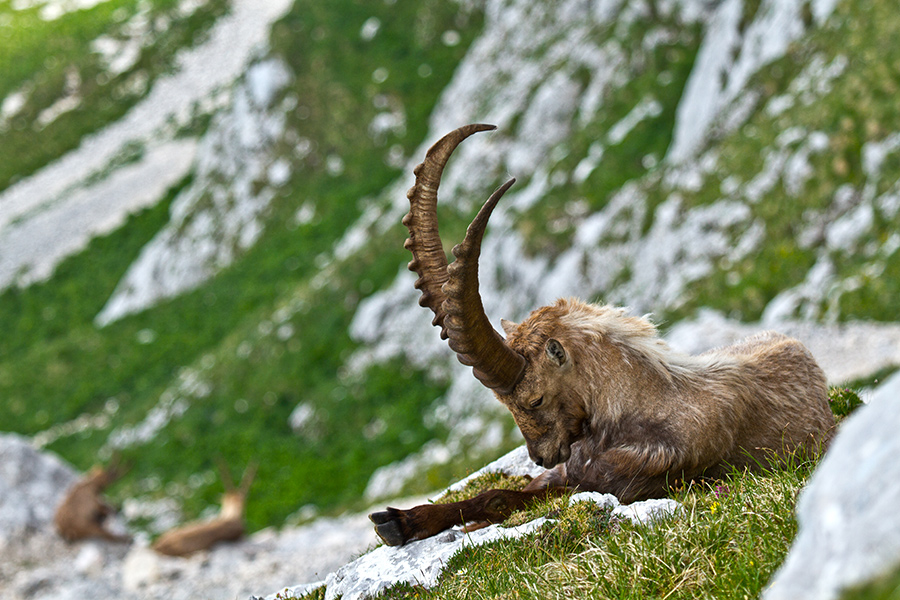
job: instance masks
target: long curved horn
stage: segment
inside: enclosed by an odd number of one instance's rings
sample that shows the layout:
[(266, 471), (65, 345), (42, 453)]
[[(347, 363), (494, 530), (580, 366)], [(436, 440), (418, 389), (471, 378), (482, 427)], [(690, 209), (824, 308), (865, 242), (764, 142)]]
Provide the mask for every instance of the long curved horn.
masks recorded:
[(442, 306), (447, 297), (441, 289), (447, 281), (447, 259), (439, 236), (436, 209), (438, 188), (443, 170), (451, 154), (462, 141), (474, 133), (496, 129), (495, 125), (473, 124), (457, 129), (443, 137), (427, 151), (425, 160), (415, 168), (416, 182), (407, 193), (411, 209), (401, 222), (409, 229), (410, 235), (404, 245), (413, 255), (413, 260), (409, 262), (408, 269), (420, 275), (414, 286), (422, 292), (419, 304), (430, 309), (436, 314), (432, 324), (441, 327), (441, 339), (447, 339), (448, 335), (444, 322), (445, 315)]
[(448, 297), (443, 306), (446, 314), (445, 325), (449, 335), (449, 346), (457, 353), (459, 361), (473, 368), (473, 374), (484, 385), (502, 395), (510, 395), (524, 373), (525, 359), (507, 345), (505, 341), (492, 327), (485, 313), (479, 292), (478, 273), (478, 264), (483, 236), (492, 211), (503, 194), (515, 183), (515, 179), (511, 179), (493, 193), (470, 225), (463, 241), (452, 250), (456, 260), (448, 268), (449, 279), (442, 289)]
[(473, 367), (473, 373), (485, 386), (502, 394), (510, 394), (523, 375), (526, 360), (506, 344), (504, 340), (492, 327), (485, 313), (478, 289), (478, 261), (483, 237), (489, 217), (500, 198), (516, 180), (512, 179), (492, 194), (469, 227), (463, 242), (452, 249), (456, 260), (449, 268), (439, 235), (436, 211), (437, 193), (444, 167), (455, 148), (468, 137), (477, 132), (495, 130), (496, 126), (484, 124), (472, 124), (457, 129), (446, 135), (429, 149), (423, 162), (415, 168), (416, 183), (407, 193), (411, 209), (402, 221), (411, 234), (404, 244), (414, 255), (408, 266), (420, 276), (414, 286), (423, 292), (418, 304), (429, 308), (436, 314), (432, 324), (440, 326), (442, 339), (449, 339), (449, 344), (463, 364)]

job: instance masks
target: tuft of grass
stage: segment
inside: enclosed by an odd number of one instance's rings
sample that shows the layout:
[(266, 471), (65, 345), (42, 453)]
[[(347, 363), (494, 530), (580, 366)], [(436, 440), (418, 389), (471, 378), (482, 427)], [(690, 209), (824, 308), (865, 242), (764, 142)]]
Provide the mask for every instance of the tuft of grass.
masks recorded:
[(324, 585), (311, 591), (299, 597), (296, 596), (286, 595), (279, 593), (275, 595), (276, 600), (325, 600), (326, 589)]
[(519, 490), (525, 487), (531, 478), (524, 476), (511, 476), (498, 472), (489, 472), (475, 477), (471, 480), (461, 489), (447, 492), (434, 502), (438, 504), (446, 504), (471, 498), (485, 491), (493, 489), (500, 489)]
[(847, 416), (856, 409), (863, 404), (857, 392), (849, 388), (839, 388), (835, 387), (830, 389), (828, 398), (830, 407), (835, 416), (843, 418)]

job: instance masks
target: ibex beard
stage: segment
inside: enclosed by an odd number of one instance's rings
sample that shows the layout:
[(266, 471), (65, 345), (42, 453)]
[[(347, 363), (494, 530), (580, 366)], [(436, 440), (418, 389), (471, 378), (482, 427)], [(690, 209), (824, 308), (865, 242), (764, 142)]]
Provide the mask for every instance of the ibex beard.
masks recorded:
[(477, 270), (482, 238), (491, 212), (514, 180), (509, 181), (491, 196), (470, 226), (462, 243), (452, 249), (456, 260), (448, 266), (437, 228), (436, 205), (440, 178), (450, 154), (466, 137), (495, 127), (476, 124), (456, 129), (431, 147), (424, 162), (415, 169), (416, 183), (408, 193), (411, 209), (403, 221), (411, 233), (405, 245), (414, 254), (408, 268), (420, 274), (415, 286), (423, 293), (419, 303), (435, 312), (434, 322), (462, 363), (473, 367), (473, 374), (509, 409), (525, 440), (532, 461), (548, 469), (520, 491), (490, 490), (471, 499), (449, 504), (422, 505), (407, 510), (389, 509), (369, 515), (379, 536), (390, 546), (424, 538), (458, 524), (498, 522), (534, 500), (577, 490), (611, 493), (624, 503), (666, 495), (673, 486), (700, 477), (720, 478), (733, 469), (756, 469), (793, 457), (809, 458), (825, 448), (833, 433), (834, 419), (828, 404), (825, 375), (808, 350), (799, 341), (768, 331), (694, 357), (675, 352), (661, 339), (649, 319), (630, 316), (626, 309), (565, 299), (534, 311), (520, 324), (502, 321), (505, 338), (493, 329), (483, 309), (478, 289)]

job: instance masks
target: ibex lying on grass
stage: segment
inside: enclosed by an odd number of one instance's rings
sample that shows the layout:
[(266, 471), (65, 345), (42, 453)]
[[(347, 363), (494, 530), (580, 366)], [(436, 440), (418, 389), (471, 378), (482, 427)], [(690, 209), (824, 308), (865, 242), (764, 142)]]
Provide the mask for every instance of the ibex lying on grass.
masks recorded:
[(493, 207), (514, 181), (507, 182), (492, 195), (471, 224), (462, 243), (452, 250), (457, 260), (449, 267), (438, 232), (436, 213), (437, 191), (443, 169), (454, 148), (471, 134), (495, 128), (487, 125), (469, 125), (450, 133), (429, 149), (425, 161), (415, 169), (416, 183), (408, 193), (411, 209), (403, 221), (411, 233), (405, 245), (414, 255), (408, 267), (420, 275), (415, 287), (423, 292), (419, 303), (435, 312), (434, 322), (462, 363), (473, 367), (475, 376), (511, 411), (534, 462), (549, 469), (520, 491), (491, 490), (465, 501), (442, 505), (425, 505), (406, 510), (391, 508), (370, 515), (379, 536), (390, 546), (431, 536), (453, 525), (484, 521), (497, 522), (534, 499), (575, 489), (613, 493), (624, 503), (665, 495), (671, 486), (700, 476), (721, 477), (731, 468), (756, 467), (798, 452), (804, 456), (817, 452), (831, 437), (834, 420), (827, 402), (826, 377), (806, 348), (797, 341), (770, 331), (695, 357), (671, 351), (648, 320), (629, 316), (624, 309), (566, 300), (535, 310), (521, 325), (504, 321), (505, 340), (491, 327), (479, 297), (477, 271), (482, 238)]
[(105, 501), (102, 494), (105, 489), (124, 474), (124, 469), (116, 461), (107, 468), (96, 466), (73, 485), (57, 508), (54, 517), (55, 526), (59, 535), (68, 541), (74, 541), (97, 537), (116, 542), (131, 541), (129, 536), (111, 532), (105, 526), (108, 517), (115, 513), (115, 509)]
[(244, 515), (246, 498), (256, 471), (256, 464), (247, 467), (239, 487), (235, 487), (226, 467), (221, 466), (222, 478), (225, 491), (222, 497), (220, 514), (211, 520), (191, 523), (170, 530), (161, 535), (152, 545), (152, 549), (161, 554), (172, 556), (186, 556), (198, 551), (208, 549), (222, 541), (235, 541), (243, 537), (245, 530)]

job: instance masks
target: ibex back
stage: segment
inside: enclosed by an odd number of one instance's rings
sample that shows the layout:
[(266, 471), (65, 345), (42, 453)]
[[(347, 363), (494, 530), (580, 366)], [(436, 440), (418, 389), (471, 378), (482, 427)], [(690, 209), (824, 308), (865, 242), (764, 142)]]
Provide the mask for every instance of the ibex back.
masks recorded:
[(423, 292), (419, 303), (435, 312), (434, 322), (462, 363), (473, 367), (473, 373), (511, 412), (526, 441), (531, 459), (548, 469), (521, 491), (490, 490), (470, 500), (446, 505), (423, 505), (405, 511), (392, 508), (370, 515), (379, 536), (390, 546), (427, 537), (459, 523), (498, 521), (537, 498), (577, 490), (613, 493), (624, 503), (665, 495), (673, 485), (702, 476), (719, 477), (732, 468), (756, 468), (791, 455), (809, 456), (826, 446), (835, 423), (827, 401), (826, 378), (804, 345), (779, 333), (767, 332), (695, 357), (672, 351), (647, 319), (629, 316), (625, 309), (565, 299), (534, 311), (522, 324), (502, 321), (505, 339), (491, 327), (479, 296), (477, 271), (482, 237), (493, 208), (514, 180), (509, 181), (492, 195), (471, 224), (462, 243), (452, 249), (456, 260), (449, 267), (438, 232), (436, 212), (437, 192), (443, 168), (455, 147), (473, 133), (495, 128), (488, 125), (470, 125), (451, 132), (429, 149), (425, 161), (415, 169), (416, 183), (408, 193), (411, 209), (403, 221), (411, 233), (405, 245), (414, 255), (408, 267), (420, 274), (415, 287)]
[(185, 524), (164, 533), (152, 543), (152, 549), (161, 554), (172, 556), (186, 556), (202, 550), (207, 550), (221, 542), (236, 541), (243, 537), (245, 530), (244, 515), (247, 495), (256, 471), (256, 465), (252, 464), (245, 472), (239, 487), (235, 487), (225, 465), (220, 468), (225, 491), (222, 497), (219, 515), (212, 519)]
[(103, 498), (103, 491), (124, 473), (117, 460), (113, 465), (107, 468), (96, 466), (69, 489), (66, 495), (55, 511), (54, 522), (57, 532), (68, 541), (75, 541), (90, 538), (102, 538), (110, 541), (123, 542), (131, 540), (129, 536), (111, 532), (107, 527), (107, 520), (116, 510)]

